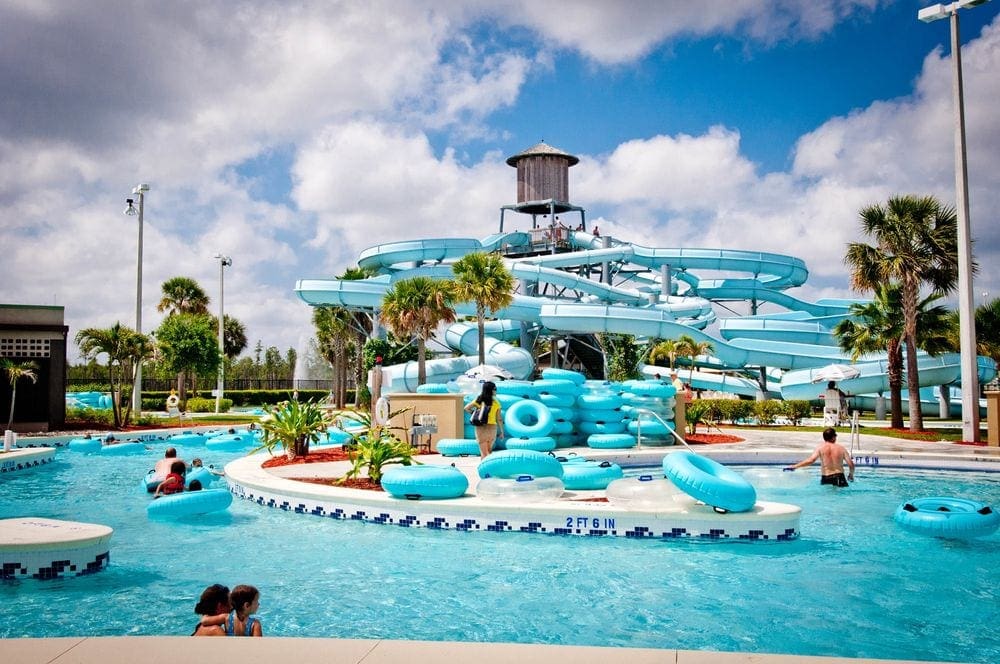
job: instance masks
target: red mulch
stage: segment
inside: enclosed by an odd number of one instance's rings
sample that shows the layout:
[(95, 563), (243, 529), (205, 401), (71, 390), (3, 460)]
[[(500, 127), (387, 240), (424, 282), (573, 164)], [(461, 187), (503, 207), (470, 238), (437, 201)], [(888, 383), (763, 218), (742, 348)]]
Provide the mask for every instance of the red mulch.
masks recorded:
[(724, 434), (711, 434), (706, 433), (702, 434), (692, 434), (685, 437), (686, 442), (690, 444), (712, 444), (731, 443), (744, 442), (745, 439), (734, 435)]
[(266, 461), (262, 464), (262, 468), (268, 468), (313, 463), (324, 463), (351, 460), (343, 448), (336, 448), (328, 450), (316, 451), (311, 450), (309, 454), (305, 456), (298, 456), (293, 460), (289, 460), (286, 455), (281, 454)]
[(297, 481), (314, 484), (329, 486), (376, 491), (384, 491), (383, 487), (368, 478), (353, 478), (341, 480), (341, 478), (326, 478), (314, 477), (312, 478), (291, 478)]

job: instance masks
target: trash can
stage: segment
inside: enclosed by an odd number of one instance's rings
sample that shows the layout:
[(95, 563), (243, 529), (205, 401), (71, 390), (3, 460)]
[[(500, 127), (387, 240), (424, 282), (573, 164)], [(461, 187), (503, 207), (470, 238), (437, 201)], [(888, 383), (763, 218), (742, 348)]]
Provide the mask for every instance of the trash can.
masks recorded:
[(987, 440), (989, 446), (1000, 446), (1000, 391), (989, 391), (985, 393), (987, 404)]

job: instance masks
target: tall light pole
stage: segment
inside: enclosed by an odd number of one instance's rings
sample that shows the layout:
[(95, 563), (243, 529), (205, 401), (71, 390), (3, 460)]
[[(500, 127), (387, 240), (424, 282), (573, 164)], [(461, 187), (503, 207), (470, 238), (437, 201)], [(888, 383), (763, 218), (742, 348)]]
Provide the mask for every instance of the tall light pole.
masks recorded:
[(215, 412), (219, 414), (224, 390), (224, 363), (225, 357), (224, 334), (224, 268), (233, 264), (231, 258), (220, 253), (213, 256), (220, 261), (219, 275), (220, 279), (219, 304), (218, 329), (218, 339), (220, 358), (217, 375), (217, 384)]
[(962, 394), (962, 432), (964, 441), (980, 441), (980, 431), (978, 366), (974, 309), (971, 238), (969, 213), (964, 104), (958, 10), (983, 4), (990, 0), (958, 0), (949, 4), (935, 4), (919, 10), (918, 19), (924, 22), (930, 22), (950, 17), (952, 60), (954, 64), (953, 86), (954, 102), (954, 133), (957, 229), (959, 315), (960, 333), (960, 375)]
[[(130, 216), (138, 215), (137, 268), (136, 297), (136, 331), (142, 334), (142, 277), (143, 255), (143, 225), (144, 195), (149, 189), (149, 184), (141, 183), (133, 187), (132, 194), (138, 196), (138, 213), (134, 205), (134, 199), (130, 198), (126, 199), (127, 206), (123, 213)], [(140, 358), (135, 368), (135, 380), (132, 393), (132, 409), (137, 418), (141, 415), (142, 363)]]

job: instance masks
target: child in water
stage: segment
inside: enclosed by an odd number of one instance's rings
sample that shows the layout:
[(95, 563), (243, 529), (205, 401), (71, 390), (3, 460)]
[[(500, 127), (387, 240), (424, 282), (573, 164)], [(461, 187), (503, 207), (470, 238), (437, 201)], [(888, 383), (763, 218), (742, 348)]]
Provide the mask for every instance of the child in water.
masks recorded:
[(184, 492), (185, 482), (186, 464), (181, 460), (175, 460), (170, 467), (170, 472), (163, 481), (156, 488), (154, 494), (154, 499), (162, 495), (168, 495)]
[(255, 587), (248, 585), (238, 585), (230, 592), (230, 602), (232, 609), (225, 622), (225, 630), (226, 636), (245, 636), (262, 637), (262, 629), (260, 621), (251, 615), (258, 610), (260, 593)]

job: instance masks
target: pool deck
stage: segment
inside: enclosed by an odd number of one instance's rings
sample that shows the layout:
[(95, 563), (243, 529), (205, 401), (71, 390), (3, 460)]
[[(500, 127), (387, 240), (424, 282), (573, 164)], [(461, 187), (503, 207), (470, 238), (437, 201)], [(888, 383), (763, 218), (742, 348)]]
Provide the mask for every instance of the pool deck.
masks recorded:
[[(297, 664), (418, 664), (447, 661), (486, 664), (517, 661), (521, 664), (642, 664), (647, 662), (684, 664), (819, 664), (883, 662), (913, 663), (917, 660), (878, 660), (831, 657), (700, 651), (567, 646), (528, 644), (269, 637), (261, 640), (195, 639), (184, 637), (67, 637), (30, 639), (0, 639), (0, 661), (12, 664), (111, 664), (141, 661), (147, 664), (174, 664), (210, 661), (238, 661), (242, 664), (271, 664), (282, 661), (293, 661)], [(855, 458), (869, 456), (906, 465), (952, 466), (1000, 471), (1000, 448), (961, 445), (945, 442), (915, 442), (879, 436), (877, 429), (865, 429), (852, 453)], [(696, 446), (696, 450), (726, 457), (736, 456), (775, 463), (779, 459), (803, 458), (820, 442), (820, 433), (744, 429), (723, 431), (744, 437), (744, 443)], [(840, 429), (840, 442), (851, 449), (850, 433), (845, 429)], [(663, 447), (639, 451), (640, 455), (663, 456)], [(864, 482), (865, 465), (858, 467), (857, 480)], [(309, 475), (320, 474), (316, 463), (309, 468)], [(589, 456), (597, 456), (595, 450), (577, 449)]]
[[(242, 664), (272, 664), (289, 661), (298, 664), (427, 664), (445, 662), (487, 664), (640, 664), (857, 664), (880, 662), (884, 664), (894, 660), (866, 660), (812, 656), (778, 655), (700, 651), (486, 643), (405, 641), (401, 640), (362, 640), (268, 637), (261, 639), (224, 639), (177, 637), (150, 637), (96, 638), (69, 637), (42, 639), (0, 639), (0, 661), (12, 664), (133, 664), (138, 661), (148, 664), (180, 664), (210, 662), (238, 662)], [(899, 664), (919, 664), (911, 660), (895, 660)]]

